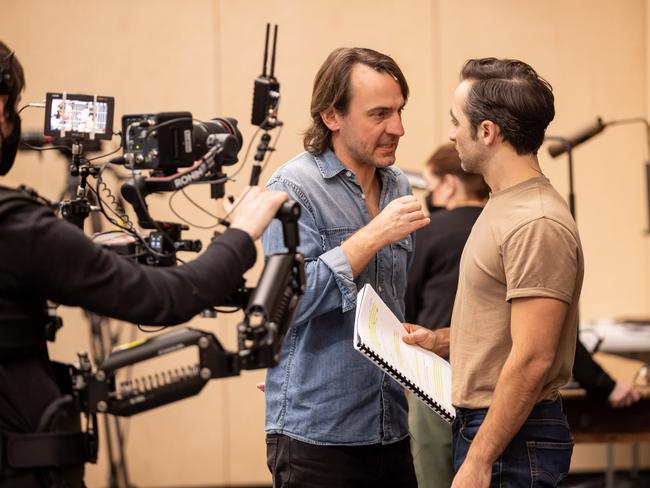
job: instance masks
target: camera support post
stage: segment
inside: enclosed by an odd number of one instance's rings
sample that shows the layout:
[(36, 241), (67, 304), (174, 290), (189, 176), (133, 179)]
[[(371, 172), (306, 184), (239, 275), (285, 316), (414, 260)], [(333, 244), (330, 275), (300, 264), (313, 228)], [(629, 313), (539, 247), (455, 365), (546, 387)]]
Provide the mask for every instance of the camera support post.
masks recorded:
[(78, 185), (75, 194), (70, 199), (62, 200), (59, 205), (61, 216), (65, 219), (83, 230), (85, 219), (90, 215), (92, 208), (91, 204), (88, 198), (88, 192), (87, 185), (89, 176), (95, 176), (99, 173), (99, 169), (91, 165), (85, 158), (83, 154), (83, 139), (78, 137), (72, 137), (71, 154), (69, 172), (72, 177), (79, 177)]

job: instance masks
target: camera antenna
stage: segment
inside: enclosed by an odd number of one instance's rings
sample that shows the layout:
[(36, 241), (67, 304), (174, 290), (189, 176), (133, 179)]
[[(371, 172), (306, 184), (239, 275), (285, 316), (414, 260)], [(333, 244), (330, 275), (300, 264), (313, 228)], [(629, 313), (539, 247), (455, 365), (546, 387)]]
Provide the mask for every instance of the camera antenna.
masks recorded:
[[(267, 67), (268, 49), (269, 39), (270, 27), (270, 23), (266, 23), (266, 31), (264, 49), (262, 76), (263, 78), (267, 78)], [(271, 74), (273, 77), (274, 62), (275, 58), (275, 48), (274, 46)]]
[[(271, 79), (275, 79), (274, 76), (275, 62), (276, 50), (278, 30), (278, 26), (277, 23), (274, 27), (273, 46), (271, 61), (271, 66), (270, 75), (269, 75)], [(269, 24), (267, 24), (267, 44), (268, 42), (268, 36), (269, 32), (268, 28)]]

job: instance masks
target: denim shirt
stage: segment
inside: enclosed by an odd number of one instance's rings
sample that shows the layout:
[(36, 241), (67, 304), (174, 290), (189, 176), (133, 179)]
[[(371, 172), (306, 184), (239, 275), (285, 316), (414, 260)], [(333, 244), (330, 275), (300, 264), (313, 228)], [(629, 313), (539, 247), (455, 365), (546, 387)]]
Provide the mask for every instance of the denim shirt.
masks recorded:
[[(282, 348), (279, 366), (268, 370), (266, 380), (266, 432), (280, 433), (308, 443), (327, 445), (347, 445), (388, 444), (407, 438), (407, 403), (402, 387), (352, 347), (357, 291), (369, 282), (399, 319), (403, 320), (407, 270), (414, 246), (413, 233), (396, 243), (384, 247), (357, 278), (353, 279), (350, 263), (339, 245), (371, 220), (362, 191), (353, 172), (347, 170), (330, 149), (317, 156), (303, 152), (277, 170), (267, 185), (270, 189), (285, 191), (301, 205), (302, 213), (299, 222), (300, 250), (305, 256), (306, 290), (300, 302), (292, 327), (288, 330)], [(381, 178), (380, 211), (394, 199), (411, 193), (407, 179), (400, 170), (390, 167), (377, 170)], [(280, 223), (275, 219), (262, 238), (265, 255), (285, 251)]]

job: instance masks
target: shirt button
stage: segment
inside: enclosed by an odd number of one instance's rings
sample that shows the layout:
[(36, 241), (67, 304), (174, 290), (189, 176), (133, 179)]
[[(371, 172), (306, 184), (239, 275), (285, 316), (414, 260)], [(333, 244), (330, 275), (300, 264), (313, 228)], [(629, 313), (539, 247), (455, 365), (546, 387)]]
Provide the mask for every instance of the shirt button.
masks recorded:
[(351, 177), (352, 176), (352, 172), (348, 170), (347, 172), (346, 170), (346, 175), (347, 177)]
[(379, 292), (382, 292), (383, 291), (383, 287), (381, 286), (379, 286), (378, 289)]

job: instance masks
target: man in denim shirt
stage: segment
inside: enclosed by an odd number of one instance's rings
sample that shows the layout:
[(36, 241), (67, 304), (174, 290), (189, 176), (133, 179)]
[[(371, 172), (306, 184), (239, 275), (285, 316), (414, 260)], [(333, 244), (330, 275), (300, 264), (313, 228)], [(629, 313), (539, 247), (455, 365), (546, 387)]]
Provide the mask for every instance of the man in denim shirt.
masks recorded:
[[(279, 366), (268, 371), (266, 383), (267, 456), (275, 487), (291, 486), (310, 487), (417, 487), (408, 438), (406, 399), (402, 387), (353, 349), (353, 329), (357, 291), (369, 282), (391, 309), (402, 320), (408, 266), (414, 246), (412, 232), (428, 223), (402, 172), (392, 167), (399, 138), (405, 133), (400, 117), (408, 95), (408, 85), (401, 71), (391, 58), (375, 51), (355, 48), (332, 51), (316, 76), (311, 105), (312, 126), (306, 132), (304, 142), (306, 151), (281, 167), (269, 180), (269, 188), (286, 191), (303, 207), (299, 223), (301, 246), (306, 259), (307, 289), (283, 345)], [(265, 255), (283, 250), (281, 226), (272, 225), (262, 238)]]

